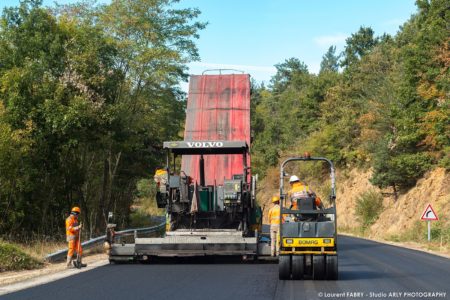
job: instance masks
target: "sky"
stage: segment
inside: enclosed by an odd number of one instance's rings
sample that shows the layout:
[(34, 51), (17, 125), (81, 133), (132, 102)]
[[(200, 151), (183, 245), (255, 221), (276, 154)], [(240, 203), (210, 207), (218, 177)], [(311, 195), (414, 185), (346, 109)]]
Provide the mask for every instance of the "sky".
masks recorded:
[[(177, 7), (198, 7), (202, 13), (198, 20), (208, 22), (207, 27), (200, 32), (200, 39), (196, 40), (201, 60), (189, 64), (189, 74), (199, 74), (208, 69), (238, 69), (250, 74), (256, 81), (268, 83), (276, 71), (274, 65), (282, 62), (291, 57), (296, 57), (306, 64), (310, 72), (317, 73), (324, 54), (331, 45), (335, 45), (339, 54), (344, 48), (346, 39), (353, 33), (357, 32), (360, 26), (370, 26), (378, 36), (387, 33), (394, 35), (402, 24), (416, 11), (415, 0), (228, 0), (181, 0)], [(19, 0), (0, 0), (0, 8), (18, 5)], [(70, 0), (61, 0), (57, 3), (72, 3), (78, 1)], [(52, 5), (54, 1), (44, 0), (44, 5)], [(188, 84), (183, 84), (181, 88), (186, 89)]]
[(291, 57), (295, 57), (306, 63), (310, 72), (317, 73), (320, 67), (320, 63), (324, 54), (331, 45), (336, 45), (338, 53), (344, 49), (345, 39), (358, 30), (360, 26), (371, 26), (377, 36), (384, 33), (395, 34), (399, 28), (416, 10), (413, 0), (255, 0), (229, 0), (225, 1), (213, 0), (184, 0), (182, 4), (188, 7), (198, 7), (202, 12), (200, 20), (209, 22), (208, 26), (200, 34), (198, 45), (202, 62), (190, 63), (191, 73), (198, 74), (205, 69), (216, 69), (222, 67), (244, 70), (250, 74), (258, 81), (264, 81), (268, 82), (275, 73), (274, 65), (282, 62)]

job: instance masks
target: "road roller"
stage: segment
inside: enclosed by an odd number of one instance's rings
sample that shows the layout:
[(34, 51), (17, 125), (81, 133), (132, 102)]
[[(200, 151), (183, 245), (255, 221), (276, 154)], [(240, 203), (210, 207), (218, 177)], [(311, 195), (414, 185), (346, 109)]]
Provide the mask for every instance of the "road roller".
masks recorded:
[[(283, 161), (280, 167), (280, 230), (279, 274), (279, 280), (300, 280), (304, 279), (323, 280), (338, 280), (338, 265), (336, 207), (335, 174), (334, 166), (331, 160), (321, 157), (311, 157), (308, 153), (300, 157), (292, 157)], [(286, 177), (285, 168), (289, 163), (296, 163), (321, 162), (326, 163), (330, 171), (331, 185), (328, 206), (318, 205), (315, 193), (308, 190), (303, 193), (286, 193), (284, 183)], [(297, 204), (295, 208), (291, 204), (294, 200)]]

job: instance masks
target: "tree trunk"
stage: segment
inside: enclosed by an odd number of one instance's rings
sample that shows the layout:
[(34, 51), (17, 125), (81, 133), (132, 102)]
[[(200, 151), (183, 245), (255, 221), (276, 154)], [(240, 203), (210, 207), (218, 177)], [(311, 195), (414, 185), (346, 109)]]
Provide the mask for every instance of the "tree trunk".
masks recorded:
[(103, 225), (106, 226), (106, 222), (104, 225), (105, 210), (106, 198), (108, 197), (107, 192), (108, 194), (107, 188), (108, 190), (108, 180), (109, 168), (108, 159), (104, 158), (103, 176), (103, 180), (102, 189), (99, 206), (99, 213), (96, 224), (96, 228)]
[[(114, 158), (114, 162), (112, 152), (110, 152), (109, 161), (109, 171), (108, 176), (109, 174), (109, 183), (108, 181), (109, 187), (109, 193), (107, 198), (107, 202), (106, 209), (107, 207), (108, 211), (113, 207), (114, 208), (113, 211), (115, 211), (115, 205), (113, 206), (112, 195), (113, 191), (114, 178), (115, 178), (120, 161), (121, 157), (121, 152), (119, 152)], [(105, 222), (107, 222), (107, 215), (105, 212)]]

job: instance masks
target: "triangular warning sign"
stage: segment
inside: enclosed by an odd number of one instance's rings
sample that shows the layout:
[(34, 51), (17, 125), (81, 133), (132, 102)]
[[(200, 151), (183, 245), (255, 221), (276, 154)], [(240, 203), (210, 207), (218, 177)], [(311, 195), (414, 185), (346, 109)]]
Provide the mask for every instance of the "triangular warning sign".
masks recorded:
[(428, 204), (428, 205), (424, 211), (422, 215), (421, 220), (428, 220), (426, 221), (434, 220), (438, 220), (438, 216), (437, 215), (433, 209), (431, 205), (432, 204)]

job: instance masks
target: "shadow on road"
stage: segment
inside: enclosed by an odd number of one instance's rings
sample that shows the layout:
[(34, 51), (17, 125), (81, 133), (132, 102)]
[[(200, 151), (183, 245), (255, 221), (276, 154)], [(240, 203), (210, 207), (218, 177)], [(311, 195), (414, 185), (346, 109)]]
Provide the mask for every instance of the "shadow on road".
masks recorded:
[(145, 261), (126, 263), (127, 264), (278, 264), (278, 260), (273, 258), (267, 258), (256, 260), (251, 259), (245, 260), (242, 259), (242, 256), (231, 256), (221, 257), (208, 256), (204, 257), (152, 257)]

